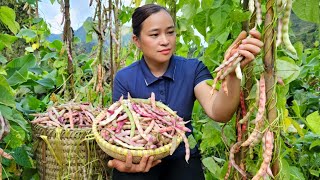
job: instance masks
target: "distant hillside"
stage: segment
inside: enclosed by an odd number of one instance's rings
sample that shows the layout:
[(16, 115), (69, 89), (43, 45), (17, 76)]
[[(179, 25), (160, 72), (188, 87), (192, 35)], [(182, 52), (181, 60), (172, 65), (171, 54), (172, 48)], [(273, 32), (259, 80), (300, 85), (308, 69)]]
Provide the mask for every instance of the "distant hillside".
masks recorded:
[[(82, 25), (81, 27), (74, 31), (74, 36), (79, 38), (81, 41), (80, 45), (81, 47), (79, 48), (86, 50), (84, 51), (88, 53), (91, 52), (93, 46), (97, 44), (97, 38), (93, 37), (93, 38), (92, 42), (86, 43), (86, 31)], [(130, 27), (123, 26), (122, 29), (122, 45), (126, 45), (130, 42), (131, 38), (131, 34)], [(46, 39), (51, 42), (55, 40), (62, 40), (62, 34), (52, 34)], [(107, 47), (109, 46), (109, 40), (107, 37), (106, 40), (104, 44), (106, 48)], [(92, 21), (92, 18), (87, 18), (86, 22), (87, 21)], [(108, 37), (110, 36), (106, 36)]]
[(314, 42), (318, 40), (319, 41), (318, 37), (319, 31), (319, 29), (315, 23), (307, 22), (300, 19), (293, 13), (291, 15), (290, 21), (291, 19), (291, 28), (295, 36), (291, 37), (290, 37), (293, 43), (300, 41), (304, 44), (305, 47), (310, 48), (314, 47)]

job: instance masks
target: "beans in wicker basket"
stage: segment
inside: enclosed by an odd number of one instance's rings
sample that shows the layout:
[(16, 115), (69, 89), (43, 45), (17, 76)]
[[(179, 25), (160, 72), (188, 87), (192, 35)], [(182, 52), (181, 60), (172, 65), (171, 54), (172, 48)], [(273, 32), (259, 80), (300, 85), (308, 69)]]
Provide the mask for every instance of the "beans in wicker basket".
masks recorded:
[(71, 128), (69, 129), (78, 128), (82, 128), (91, 127), (94, 119), (96, 115), (100, 112), (100, 108), (93, 108), (91, 104), (89, 103), (78, 103), (68, 102), (70, 103), (63, 104), (56, 106), (52, 106), (48, 108), (46, 112), (34, 114), (29, 114), (36, 117), (35, 118), (35, 119), (31, 121), (32, 124), (36, 124), (45, 126), (50, 127), (54, 127)]
[(125, 148), (135, 150), (142, 150), (155, 149), (163, 146), (172, 143), (170, 154), (172, 154), (178, 145), (177, 138), (181, 137), (185, 143), (186, 153), (185, 159), (188, 161), (190, 154), (189, 144), (185, 132), (189, 132), (192, 131), (185, 126), (186, 122), (167, 106), (160, 102), (155, 102), (155, 96), (152, 92), (150, 99), (134, 99), (136, 98), (121, 99), (114, 103), (107, 109), (101, 112), (96, 118), (99, 133), (107, 142)]

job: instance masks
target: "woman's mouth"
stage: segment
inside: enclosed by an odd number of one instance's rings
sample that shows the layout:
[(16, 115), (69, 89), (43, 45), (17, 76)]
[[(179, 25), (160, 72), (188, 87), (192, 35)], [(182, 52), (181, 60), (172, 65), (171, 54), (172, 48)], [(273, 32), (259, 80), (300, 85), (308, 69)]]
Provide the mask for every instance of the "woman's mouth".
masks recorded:
[(164, 55), (168, 55), (171, 51), (171, 49), (166, 49), (159, 51), (159, 52)]

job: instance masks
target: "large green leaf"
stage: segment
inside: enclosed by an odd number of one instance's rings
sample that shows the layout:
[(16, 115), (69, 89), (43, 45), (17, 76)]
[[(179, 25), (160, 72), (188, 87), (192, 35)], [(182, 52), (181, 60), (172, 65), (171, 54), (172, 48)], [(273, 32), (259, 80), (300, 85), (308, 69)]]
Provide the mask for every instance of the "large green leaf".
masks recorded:
[(280, 174), (280, 179), (284, 179), (297, 180), (305, 180), (304, 176), (303, 175), (303, 174), (300, 169), (294, 166), (290, 166), (286, 159), (285, 158), (281, 158), (280, 160), (282, 165), (282, 172)]
[(47, 88), (51, 89), (55, 87), (54, 85), (55, 85), (54, 81), (50, 78), (44, 78), (39, 80), (36, 82), (43, 86)]
[(320, 135), (320, 116), (318, 111), (316, 111), (312, 113), (307, 116), (306, 119), (308, 127), (316, 134)]
[(192, 18), (192, 16), (193, 18), (196, 12), (195, 9), (195, 4), (184, 4), (181, 10), (182, 10), (182, 11), (184, 18), (186, 18), (188, 20)]
[(0, 51), (4, 49), (5, 47), (11, 49), (11, 45), (18, 39), (17, 37), (6, 34), (0, 34)]
[(35, 166), (31, 157), (28, 155), (27, 148), (26, 146), (21, 146), (23, 147), (19, 147), (15, 149), (14, 148), (12, 155), (15, 160), (16, 163), (24, 167), (29, 168), (34, 168)]
[(188, 140), (190, 148), (191, 149), (193, 149), (197, 144), (197, 143), (193, 135), (192, 134), (188, 136)]
[(17, 35), (17, 37), (24, 38), (33, 38), (37, 36), (36, 32), (32, 30), (28, 29), (21, 29)]
[(214, 121), (210, 121), (204, 125), (203, 128), (203, 133), (201, 147), (202, 145), (201, 149), (205, 149), (210, 147), (214, 147), (220, 143), (221, 141), (221, 135), (220, 137), (221, 132), (217, 124), (218, 123), (212, 122)]
[(214, 0), (202, 0), (201, 3), (201, 8), (203, 9), (207, 9), (212, 7)]
[(20, 126), (24, 131), (28, 132), (30, 131), (30, 127), (28, 123), (23, 117), (20, 112), (15, 109), (13, 109), (3, 105), (0, 105), (0, 111), (4, 117), (5, 118), (10, 122), (10, 121), (14, 122)]
[(230, 15), (232, 10), (232, 7), (231, 6), (227, 4), (224, 4), (219, 7), (220, 8), (214, 9), (212, 9), (210, 14), (210, 18), (212, 22), (212, 26), (213, 30), (214, 33), (218, 33), (216, 34), (219, 35), (223, 32), (224, 32), (225, 28), (230, 28), (230, 23), (232, 23), (230, 19)]
[(15, 107), (15, 102), (14, 93), (12, 89), (9, 85), (9, 84), (6, 79), (3, 75), (0, 75), (0, 104), (7, 105), (5, 106)]
[(213, 174), (218, 177), (220, 176), (221, 170), (220, 166), (218, 165), (214, 159), (215, 158), (209, 157), (205, 158), (202, 161), (203, 165)]
[(311, 22), (315, 23), (320, 24), (320, 0), (295, 0), (293, 3), (293, 8), (292, 6), (293, 11), (300, 19)]
[(0, 21), (8, 27), (12, 33), (16, 34), (20, 28), (18, 23), (15, 21), (16, 17), (14, 10), (6, 6), (0, 6)]
[(194, 25), (200, 34), (204, 36), (205, 37), (206, 37), (206, 33), (208, 25), (211, 24), (211, 19), (210, 21), (209, 14), (210, 10), (206, 10), (202, 11), (196, 14), (194, 19), (193, 22), (194, 20)]
[(249, 11), (243, 12), (242, 10), (236, 9), (233, 11), (231, 11), (230, 16), (232, 22), (238, 22), (240, 23), (245, 21), (249, 19), (250, 15), (250, 12)]
[(11, 125), (10, 133), (4, 138), (4, 140), (7, 144), (9, 147), (13, 148), (17, 148), (25, 144), (26, 140), (26, 132), (19, 126), (15, 125)]
[(53, 49), (56, 49), (57, 51), (61, 51), (63, 44), (60, 40), (54, 40), (53, 42), (49, 44), (49, 47)]
[(282, 80), (286, 83), (284, 84), (288, 84), (294, 80), (299, 76), (300, 72), (300, 67), (296, 65), (294, 61), (288, 58), (284, 57), (281, 58), (283, 59), (277, 59), (276, 62), (276, 73), (278, 77), (282, 78)]
[(6, 67), (8, 75), (8, 81), (11, 86), (17, 85), (27, 81), (28, 79), (28, 74), (29, 68), (31, 68), (35, 66), (36, 64), (36, 60), (34, 55), (33, 54), (29, 54), (19, 58), (15, 59), (8, 63)]

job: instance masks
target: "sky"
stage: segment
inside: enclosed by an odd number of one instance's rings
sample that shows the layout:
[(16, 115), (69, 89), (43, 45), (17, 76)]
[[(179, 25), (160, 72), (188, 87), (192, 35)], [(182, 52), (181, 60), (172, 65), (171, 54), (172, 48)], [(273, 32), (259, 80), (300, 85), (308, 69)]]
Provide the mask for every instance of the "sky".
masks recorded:
[[(60, 34), (63, 30), (63, 23), (61, 26), (62, 18), (62, 14), (60, 11), (60, 4), (57, 3), (56, 0), (54, 4), (51, 4), (50, 0), (42, 0), (39, 4), (39, 16), (45, 19), (45, 20), (49, 25), (50, 23), (50, 29), (51, 33), (56, 34)], [(71, 25), (74, 30), (78, 29), (88, 17), (92, 17), (94, 13), (95, 7), (93, 4), (90, 8), (89, 5), (90, 0), (70, 0), (70, 7)], [(130, 4), (131, 0), (120, 0), (125, 4)]]

